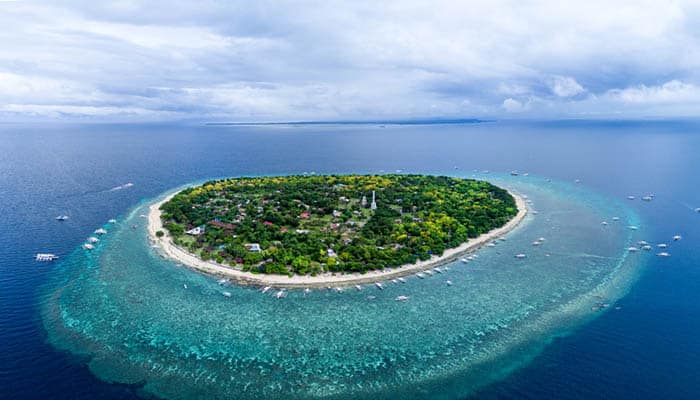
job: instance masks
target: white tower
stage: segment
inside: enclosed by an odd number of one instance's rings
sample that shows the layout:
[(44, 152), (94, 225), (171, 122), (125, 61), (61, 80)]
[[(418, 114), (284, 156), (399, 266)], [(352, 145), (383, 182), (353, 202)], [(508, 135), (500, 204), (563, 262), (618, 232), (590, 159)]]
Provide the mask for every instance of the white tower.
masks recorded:
[(375, 199), (375, 191), (373, 191), (372, 194), (372, 201), (370, 206), (371, 210), (375, 210), (377, 209), (377, 205)]

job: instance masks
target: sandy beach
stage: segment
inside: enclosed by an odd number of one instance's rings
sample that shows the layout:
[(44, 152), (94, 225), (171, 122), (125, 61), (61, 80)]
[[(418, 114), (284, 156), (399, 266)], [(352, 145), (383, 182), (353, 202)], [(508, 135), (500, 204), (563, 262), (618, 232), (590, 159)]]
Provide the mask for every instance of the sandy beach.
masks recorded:
[[(394, 268), (364, 273), (333, 274), (329, 273), (312, 276), (297, 276), (256, 274), (240, 270), (230, 266), (219, 264), (213, 261), (205, 261), (174, 244), (167, 232), (162, 226), (160, 206), (178, 193), (173, 193), (162, 200), (150, 206), (148, 217), (148, 230), (149, 238), (163, 255), (192, 269), (212, 275), (229, 279), (233, 282), (242, 285), (272, 286), (282, 288), (297, 288), (337, 286), (343, 286), (372, 283), (401, 277), (437, 267), (453, 261), (506, 234), (518, 226), (523, 220), (527, 214), (527, 206), (522, 197), (512, 192), (508, 192), (514, 197), (518, 210), (516, 216), (503, 226), (490, 231), (459, 246), (445, 251), (441, 256), (435, 256), (427, 260)], [(159, 239), (155, 233), (161, 229), (166, 235)]]

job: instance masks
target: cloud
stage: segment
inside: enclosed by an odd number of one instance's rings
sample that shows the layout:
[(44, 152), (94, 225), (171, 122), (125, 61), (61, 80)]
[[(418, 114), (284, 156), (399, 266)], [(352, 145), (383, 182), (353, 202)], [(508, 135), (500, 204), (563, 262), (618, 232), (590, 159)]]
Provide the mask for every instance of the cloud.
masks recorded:
[(524, 106), (522, 102), (519, 101), (512, 98), (508, 98), (503, 101), (502, 106), (507, 112), (520, 112), (524, 110)]
[(566, 98), (575, 96), (586, 91), (576, 80), (570, 77), (559, 76), (555, 76), (549, 81), (550, 88), (554, 94), (560, 97)]
[(226, 2), (203, 0), (195, 4), (185, 2), (137, 1), (114, 3), (71, 0), (53, 5), (30, 2), (0, 2), (0, 120), (17, 117), (149, 119), (192, 118), (204, 120), (265, 120), (472, 117), (514, 116), (547, 118), (612, 115), (694, 115), (692, 108), (699, 106), (700, 32), (695, 23), (700, 12), (700, 4), (683, 0), (669, 4), (647, 1), (538, 2), (536, 6), (511, 0), (462, 2), (335, 2), (313, 1), (300, 5), (293, 1)]
[(693, 102), (694, 103), (700, 103), (700, 87), (677, 80), (672, 80), (661, 85), (653, 86), (639, 85), (622, 89), (614, 89), (607, 92), (608, 97), (614, 100), (629, 104), (659, 104), (663, 103), (668, 104)]

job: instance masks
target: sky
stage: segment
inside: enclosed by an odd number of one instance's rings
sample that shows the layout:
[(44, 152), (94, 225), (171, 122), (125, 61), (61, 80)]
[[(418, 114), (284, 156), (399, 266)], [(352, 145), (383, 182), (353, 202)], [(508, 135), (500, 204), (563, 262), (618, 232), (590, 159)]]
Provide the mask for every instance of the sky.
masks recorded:
[(257, 121), (392, 120), (449, 118), (542, 119), (583, 118), (666, 118), (693, 117), (700, 114), (700, 2), (666, 1), (401, 1), (210, 1), (63, 1), (59, 3), (0, 0), (0, 121), (25, 120), (143, 120)]

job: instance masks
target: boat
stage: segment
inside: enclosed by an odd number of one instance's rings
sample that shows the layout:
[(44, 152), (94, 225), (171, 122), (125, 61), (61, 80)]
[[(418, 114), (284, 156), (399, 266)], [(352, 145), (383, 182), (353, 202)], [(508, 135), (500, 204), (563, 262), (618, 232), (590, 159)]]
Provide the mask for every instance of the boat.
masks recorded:
[(620, 219), (619, 217), (615, 216), (611, 218), (613, 219), (611, 220), (615, 221), (619, 221)]
[(89, 250), (93, 250), (95, 247), (94, 245), (89, 243), (86, 243), (82, 245), (83, 249)]
[(511, 171), (510, 174), (512, 176), (517, 176), (520, 174), (516, 171)]
[(57, 255), (50, 253), (39, 253), (35, 255), (35, 260), (37, 261), (46, 262), (53, 261), (59, 258)]
[(263, 293), (263, 294), (268, 292), (268, 291), (272, 289), (272, 287), (271, 286), (267, 286), (265, 287), (260, 291)]
[(355, 288), (359, 291), (363, 290), (361, 289), (363, 288), (359, 285), (355, 285)]
[(438, 273), (442, 273), (443, 272), (439, 267), (438, 269), (437, 267), (432, 270)]
[(281, 291), (276, 292), (274, 296), (274, 297), (278, 299), (282, 298), (286, 296), (286, 292), (283, 290), (279, 290)]
[(396, 301), (405, 301), (409, 300), (409, 297), (408, 296), (400, 295), (395, 298)]
[(653, 200), (653, 197), (651, 196), (645, 196), (641, 198), (644, 202), (645, 201), (649, 202)]
[(107, 231), (105, 229), (101, 228), (98, 229), (93, 232), (98, 235), (102, 235), (107, 233)]
[(520, 254), (516, 254), (514, 257), (517, 259), (522, 259), (526, 258), (526, 255), (521, 253)]
[(626, 197), (628, 198), (626, 199), (632, 200), (636, 199), (634, 198), (636, 197), (631, 195)]
[(404, 278), (400, 277), (399, 279), (398, 277), (398, 281), (402, 283), (406, 283), (406, 280)]
[(643, 240), (641, 240), (637, 242), (638, 245), (643, 246), (648, 245), (648, 242)]
[(463, 258), (460, 260), (462, 263), (466, 263), (465, 264), (469, 262), (470, 261), (465, 258)]
[(398, 284), (399, 283), (397, 279), (392, 279), (391, 282), (395, 284)]
[(538, 246), (541, 245), (541, 242), (537, 241), (535, 241), (531, 244), (534, 246)]
[(669, 257), (670, 255), (669, 253), (665, 252), (664, 252), (657, 253), (657, 256), (662, 257)]
[(602, 225), (606, 226), (607, 224), (608, 226), (608, 222), (606, 221), (602, 221), (601, 224)]
[(110, 219), (108, 222), (111, 224), (114, 224), (118, 221), (115, 219)]
[(639, 251), (639, 248), (635, 247), (629, 247), (627, 250), (630, 252), (635, 252)]
[(187, 284), (183, 284), (183, 288), (186, 289), (188, 289), (188, 285)]
[(375, 285), (378, 289), (383, 290), (384, 288), (382, 284), (378, 282), (376, 282)]
[(659, 248), (664, 249), (668, 247), (668, 245), (664, 243), (661, 243), (656, 246)]
[(447, 280), (446, 283), (448, 286), (452, 286), (453, 284), (454, 283), (450, 280)]
[(99, 239), (95, 237), (89, 237), (88, 239), (87, 237), (87, 241), (90, 243), (94, 243), (92, 244), (99, 242)]
[(222, 292), (222, 295), (225, 297), (230, 297), (233, 295), (229, 292), (227, 291), (223, 291), (225, 292)]
[(682, 240), (682, 236), (680, 235), (676, 235), (673, 237), (673, 241), (678, 241)]
[(426, 276), (421, 273), (417, 273), (416, 276), (417, 277), (421, 279), (424, 279), (425, 277)]
[(642, 248), (643, 250), (648, 251), (652, 249), (652, 246), (648, 245), (644, 245)]
[(428, 270), (424, 271), (424, 273), (430, 276), (431, 276), (435, 273), (431, 272), (433, 271)]
[(305, 288), (304, 291), (304, 296), (306, 296), (311, 292), (310, 288)]
[(69, 216), (65, 215), (61, 215), (54, 218), (58, 221), (65, 221), (69, 219)]
[(485, 245), (488, 247), (496, 247), (496, 244), (492, 242), (489, 243)]
[(498, 240), (502, 241), (506, 241), (507, 239), (504, 237), (499, 237)]
[(632, 225), (628, 226), (628, 229), (633, 230), (635, 231), (639, 229), (639, 227), (637, 226)]
[(343, 292), (343, 288), (341, 287), (336, 287), (335, 290), (336, 292), (341, 293)]
[(696, 207), (695, 212), (700, 213), (700, 207), (698, 208), (697, 209)]

